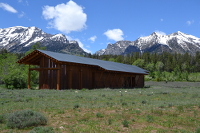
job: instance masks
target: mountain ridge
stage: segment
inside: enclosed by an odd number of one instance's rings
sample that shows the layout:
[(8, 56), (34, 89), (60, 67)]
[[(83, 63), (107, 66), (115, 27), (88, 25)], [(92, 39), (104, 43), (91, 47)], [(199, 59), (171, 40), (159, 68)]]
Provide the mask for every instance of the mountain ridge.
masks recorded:
[(152, 52), (161, 53), (165, 52), (176, 53), (174, 52), (183, 54), (187, 52), (193, 55), (198, 51), (199, 53), (200, 51), (200, 38), (198, 38), (194, 36), (177, 31), (177, 32), (166, 35), (160, 34), (156, 32), (154, 32), (148, 36), (142, 37), (140, 37), (134, 41), (119, 41), (113, 44), (108, 44), (106, 49), (103, 49), (96, 52), (95, 54), (102, 55), (110, 54), (117, 55), (121, 55), (128, 54), (134, 52), (141, 52), (139, 53), (148, 52)]
[(40, 42), (41, 46), (46, 46), (47, 50), (55, 52), (59, 52), (63, 53), (74, 54), (86, 55), (87, 54), (79, 45), (77, 41), (69, 41), (64, 34), (56, 34), (54, 35), (46, 33), (40, 29), (36, 27), (29, 27), (17, 26), (13, 26), (15, 27), (3, 28), (5, 29), (0, 29), (0, 49), (4, 48), (10, 52), (15, 52), (19, 53), (22, 52), (22, 53), (27, 51), (32, 48), (30, 47), (37, 42)]

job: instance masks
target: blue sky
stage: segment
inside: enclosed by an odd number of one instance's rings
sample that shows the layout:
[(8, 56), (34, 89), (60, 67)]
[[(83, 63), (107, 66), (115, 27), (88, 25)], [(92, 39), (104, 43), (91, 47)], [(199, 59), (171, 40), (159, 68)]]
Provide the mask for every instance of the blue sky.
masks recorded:
[(200, 38), (200, 0), (0, 0), (0, 28), (6, 28), (16, 26), (23, 26), (28, 27), (35, 26), (50, 34), (56, 34), (60, 33), (66, 35), (69, 40), (77, 40), (82, 48), (86, 51), (94, 53), (95, 52), (106, 47), (108, 43), (114, 43), (120, 40), (126, 40), (133, 41), (142, 36), (147, 36), (156, 31), (162, 34), (168, 34), (179, 31), (184, 33), (193, 35)]

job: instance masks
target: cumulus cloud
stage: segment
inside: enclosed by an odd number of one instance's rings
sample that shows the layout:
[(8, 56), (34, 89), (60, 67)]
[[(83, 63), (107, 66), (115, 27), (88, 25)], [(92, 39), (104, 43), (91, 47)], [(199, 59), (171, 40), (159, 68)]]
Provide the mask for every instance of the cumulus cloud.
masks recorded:
[(11, 6), (5, 3), (0, 3), (0, 8), (1, 8), (9, 12), (13, 13), (17, 13), (17, 10), (16, 10)]
[(165, 32), (156, 30), (155, 32), (161, 35), (166, 35), (166, 33)]
[(188, 21), (186, 22), (188, 26), (189, 26), (194, 23), (194, 20), (190, 21)]
[(105, 35), (109, 38), (108, 39), (116, 41), (119, 41), (125, 39), (121, 36), (123, 36), (123, 31), (120, 29), (111, 29), (113, 30), (108, 30), (103, 34)]
[(87, 16), (83, 11), (83, 7), (82, 7), (78, 5), (74, 2), (71, 0), (65, 4), (59, 4), (54, 7), (55, 6), (48, 6), (48, 5), (43, 7), (43, 11), (42, 13), (44, 18), (49, 21), (48, 25), (49, 24), (51, 28), (54, 28), (58, 30), (67, 34), (73, 31), (79, 31), (85, 28), (86, 28), (86, 24)]
[(93, 43), (94, 43), (97, 38), (96, 36), (93, 36), (88, 39)]

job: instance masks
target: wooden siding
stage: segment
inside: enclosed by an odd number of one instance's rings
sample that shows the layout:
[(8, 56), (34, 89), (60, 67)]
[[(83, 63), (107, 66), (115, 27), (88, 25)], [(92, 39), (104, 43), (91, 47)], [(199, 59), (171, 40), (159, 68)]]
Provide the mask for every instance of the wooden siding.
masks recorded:
[[(95, 88), (126, 88), (143, 87), (144, 85), (144, 75), (140, 74), (141, 75), (137, 74), (121, 72), (111, 71), (105, 70), (97, 66), (93, 66), (75, 63), (63, 62), (56, 62), (56, 61), (44, 56), (40, 56), (40, 58), (37, 58), (39, 68), (30, 68), (29, 71), (34, 70), (40, 71), (39, 72), (39, 88), (42, 89), (78, 89), (86, 88), (90, 89)], [(30, 83), (29, 86), (30, 88)]]

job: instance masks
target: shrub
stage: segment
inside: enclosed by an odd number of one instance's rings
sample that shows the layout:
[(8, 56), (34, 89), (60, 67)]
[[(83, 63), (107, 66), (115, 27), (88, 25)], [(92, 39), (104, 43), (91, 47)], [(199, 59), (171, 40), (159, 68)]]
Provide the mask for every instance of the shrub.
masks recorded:
[(102, 114), (98, 112), (97, 114), (96, 112), (96, 117), (99, 118), (103, 118), (104, 117), (103, 114)]
[(144, 100), (143, 99), (142, 104), (146, 104), (147, 102), (148, 101)]
[(129, 122), (126, 120), (125, 119), (122, 123), (124, 127), (129, 127)]
[(196, 133), (200, 133), (200, 128), (197, 128), (195, 132)]
[(30, 110), (23, 110), (21, 111), (17, 111), (13, 113), (8, 117), (7, 126), (7, 127), (12, 128), (16, 128), (20, 129), (28, 127), (43, 125), (46, 125), (47, 123), (47, 119), (41, 114), (37, 112)]
[(102, 97), (105, 97), (107, 95), (103, 94)]
[(124, 103), (123, 101), (122, 106), (127, 106), (128, 105), (125, 101)]
[(80, 107), (80, 105), (79, 104), (75, 104), (73, 108), (74, 109), (76, 109)]
[(39, 126), (41, 127), (37, 127), (33, 128), (30, 132), (27, 133), (54, 133), (53, 128), (51, 127), (43, 127)]
[(112, 119), (108, 119), (108, 125), (111, 125), (112, 123)]
[(183, 112), (184, 111), (184, 107), (182, 106), (177, 106), (177, 110), (180, 112)]
[(0, 124), (5, 123), (6, 119), (4, 115), (0, 115)]
[(149, 115), (147, 115), (146, 120), (146, 121), (150, 123), (154, 121), (154, 120), (153, 116)]
[(170, 103), (169, 102), (168, 107), (172, 107), (173, 105), (174, 104)]
[(80, 89), (83, 91), (87, 91), (89, 89), (85, 88)]
[(9, 72), (9, 74), (8, 74), (3, 77), (3, 80), (6, 86), (6, 88), (11, 89), (20, 89), (27, 88), (27, 81), (26, 77), (23, 72), (23, 70), (14, 70), (13, 72)]

